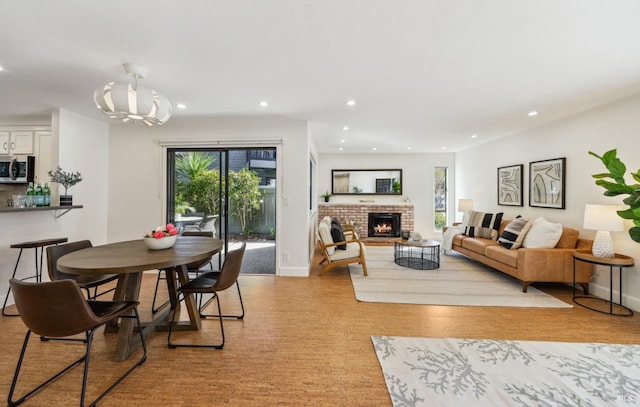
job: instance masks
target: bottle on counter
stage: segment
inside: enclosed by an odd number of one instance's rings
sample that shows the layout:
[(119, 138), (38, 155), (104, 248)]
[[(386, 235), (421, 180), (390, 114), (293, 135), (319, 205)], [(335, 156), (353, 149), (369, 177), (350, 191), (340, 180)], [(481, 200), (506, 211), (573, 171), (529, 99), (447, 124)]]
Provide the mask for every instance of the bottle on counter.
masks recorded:
[(42, 207), (44, 202), (44, 199), (41, 183), (38, 182), (35, 189), (36, 205), (38, 207)]
[(44, 199), (43, 206), (45, 206), (47, 207), (51, 205), (51, 192), (48, 183), (45, 183), (44, 187), (43, 188), (43, 195)]
[(24, 203), (26, 207), (30, 207), (34, 206), (35, 200), (35, 191), (34, 187), (33, 182), (29, 182), (26, 193), (25, 192), (26, 197), (24, 198), (26, 198)]

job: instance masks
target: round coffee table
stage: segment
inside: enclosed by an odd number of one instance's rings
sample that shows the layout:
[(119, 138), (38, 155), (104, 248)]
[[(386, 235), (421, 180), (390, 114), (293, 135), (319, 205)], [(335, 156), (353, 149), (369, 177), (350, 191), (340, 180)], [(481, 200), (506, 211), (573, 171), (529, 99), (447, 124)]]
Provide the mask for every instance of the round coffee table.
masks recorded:
[(401, 266), (421, 270), (430, 270), (440, 268), (440, 244), (438, 241), (430, 240), (414, 241), (402, 239), (398, 239), (394, 241), (394, 262)]

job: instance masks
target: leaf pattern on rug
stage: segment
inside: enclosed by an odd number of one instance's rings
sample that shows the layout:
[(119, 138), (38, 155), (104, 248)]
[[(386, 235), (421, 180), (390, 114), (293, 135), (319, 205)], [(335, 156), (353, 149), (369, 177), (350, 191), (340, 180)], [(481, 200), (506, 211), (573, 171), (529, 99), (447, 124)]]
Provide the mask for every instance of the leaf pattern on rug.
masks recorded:
[(586, 407), (636, 405), (640, 400), (640, 345), (597, 344), (469, 339), (439, 339), (374, 336), (372, 340), (381, 365), (393, 405), (399, 407), (476, 405), (481, 406), (563, 406)]
[(475, 371), (467, 359), (460, 352), (453, 352), (446, 350), (440, 353), (433, 352), (428, 349), (415, 347), (417, 348), (408, 348), (409, 352), (416, 354), (416, 361), (421, 363), (416, 363), (404, 362), (413, 369), (420, 372), (420, 377), (428, 388), (432, 388), (436, 392), (440, 392), (444, 393), (450, 390), (456, 395), (461, 394), (469, 390), (473, 392), (478, 399), (484, 393), (488, 383), (483, 373)]

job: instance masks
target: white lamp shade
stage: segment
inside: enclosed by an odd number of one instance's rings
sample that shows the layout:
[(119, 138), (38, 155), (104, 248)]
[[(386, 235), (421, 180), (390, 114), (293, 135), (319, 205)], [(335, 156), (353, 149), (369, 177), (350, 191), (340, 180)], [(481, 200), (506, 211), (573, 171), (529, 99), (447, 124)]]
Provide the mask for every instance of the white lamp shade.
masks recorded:
[(585, 208), (583, 228), (599, 231), (623, 231), (624, 227), (623, 220), (616, 212), (625, 208), (619, 205), (607, 205), (587, 204)]
[(458, 202), (458, 212), (467, 212), (473, 210), (473, 200), (471, 199), (459, 199)]

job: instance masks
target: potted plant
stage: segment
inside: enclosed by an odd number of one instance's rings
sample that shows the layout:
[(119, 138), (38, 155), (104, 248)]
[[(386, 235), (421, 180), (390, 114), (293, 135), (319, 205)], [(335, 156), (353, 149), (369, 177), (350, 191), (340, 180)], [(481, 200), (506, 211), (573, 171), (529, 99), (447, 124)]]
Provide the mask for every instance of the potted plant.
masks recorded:
[(68, 189), (83, 180), (79, 172), (69, 172), (65, 171), (58, 165), (54, 171), (49, 171), (48, 174), (50, 177), (51, 181), (62, 185), (65, 191), (63, 195), (60, 195), (60, 206), (69, 206), (73, 205), (72, 199), (72, 195), (68, 195)]
[[(621, 211), (616, 212), (621, 218), (632, 220), (635, 225), (629, 229), (629, 235), (633, 241), (640, 243), (640, 169), (635, 173), (630, 173), (634, 181), (639, 182), (636, 184), (628, 185), (625, 180), (626, 170), (626, 166), (617, 157), (617, 150), (613, 149), (600, 156), (590, 151), (589, 154), (599, 158), (610, 173), (602, 173), (592, 175), (597, 179), (595, 183), (605, 189), (604, 195), (608, 196), (629, 195), (622, 202), (630, 207)], [(605, 179), (610, 178), (613, 182)]]
[(331, 192), (330, 194), (327, 190), (325, 193), (320, 196), (324, 197), (324, 200), (325, 202), (329, 202), (330, 196), (331, 198)]

